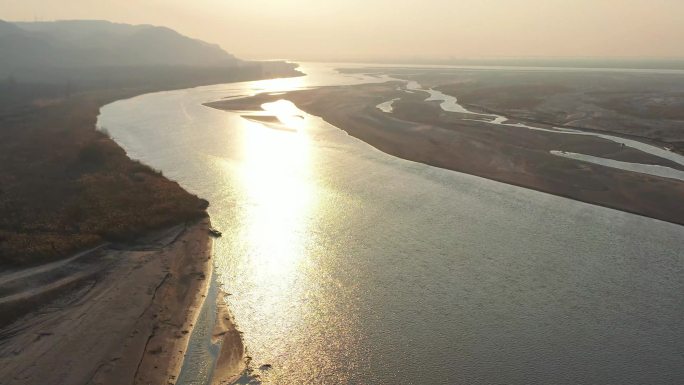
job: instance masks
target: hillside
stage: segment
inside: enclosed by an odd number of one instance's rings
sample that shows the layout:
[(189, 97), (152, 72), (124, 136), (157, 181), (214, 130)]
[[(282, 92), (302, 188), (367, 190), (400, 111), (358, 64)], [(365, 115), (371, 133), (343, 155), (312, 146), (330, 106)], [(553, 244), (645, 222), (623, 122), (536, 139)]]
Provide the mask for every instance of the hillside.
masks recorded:
[(8, 22), (0, 20), (0, 112), (39, 99), (51, 99), (67, 97), (84, 92), (118, 89), (139, 89), (158, 90), (272, 77), (298, 75), (292, 64), (281, 62), (259, 62), (241, 61), (218, 46), (184, 36), (168, 28), (148, 25), (119, 24), (106, 21), (86, 20), (46, 22)]
[(0, 23), (0, 74), (6, 76), (11, 75), (20, 76), (28, 69), (72, 69), (95, 67), (175, 66), (222, 67), (239, 66), (242, 62), (218, 46), (184, 36), (168, 28), (148, 25), (138, 25), (118, 24), (105, 21), (86, 21), (75, 21)]

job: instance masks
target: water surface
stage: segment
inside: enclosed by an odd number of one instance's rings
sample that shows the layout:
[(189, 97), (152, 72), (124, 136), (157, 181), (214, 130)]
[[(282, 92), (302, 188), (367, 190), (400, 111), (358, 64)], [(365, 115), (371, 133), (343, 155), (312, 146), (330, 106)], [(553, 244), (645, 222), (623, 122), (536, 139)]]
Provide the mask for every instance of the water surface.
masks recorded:
[[(681, 383), (684, 379), (684, 314), (684, 227), (400, 159), (387, 155), (285, 102), (270, 107), (282, 117), (304, 116), (291, 122), (297, 131), (276, 130), (242, 116), (205, 107), (202, 103), (232, 96), (268, 92), (274, 93), (316, 86), (383, 81), (387, 78), (337, 74), (331, 65), (304, 65), (308, 77), (221, 85), (150, 94), (104, 106), (99, 122), (131, 156), (159, 169), (189, 190), (209, 200), (212, 221), (225, 235), (214, 244), (219, 281), (223, 284), (255, 368), (268, 363), (274, 368), (258, 373), (264, 384), (378, 384)], [(196, 376), (198, 384), (204, 374), (198, 369)]]

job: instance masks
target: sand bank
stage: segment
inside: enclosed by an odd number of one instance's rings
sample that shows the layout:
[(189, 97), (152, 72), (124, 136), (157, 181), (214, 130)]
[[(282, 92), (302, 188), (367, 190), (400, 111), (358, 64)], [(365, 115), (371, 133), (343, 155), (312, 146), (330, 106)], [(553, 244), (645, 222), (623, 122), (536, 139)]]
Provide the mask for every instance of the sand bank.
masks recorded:
[[(680, 203), (684, 192), (684, 184), (679, 180), (629, 171), (557, 156), (550, 151), (572, 152), (621, 161), (656, 165), (681, 169), (676, 163), (595, 136), (561, 135), (556, 133), (489, 124), (463, 114), (444, 112), (437, 103), (425, 101), (425, 95), (411, 94), (397, 89), (398, 82), (322, 88), (292, 92), (278, 96), (262, 94), (251, 97), (206, 103), (209, 107), (231, 111), (260, 111), (262, 104), (284, 99), (291, 101), (304, 111), (316, 116), (386, 153), (405, 159), (486, 178), (573, 199), (684, 225), (684, 207)], [(392, 113), (385, 113), (376, 108), (377, 104), (396, 98)]]
[[(7, 274), (0, 275), (0, 294), (11, 301), (0, 301), (0, 314), (13, 314), (17, 304), (30, 302), (36, 287), (50, 286), (51, 296), (41, 293), (41, 303), (26, 314), (17, 316), (14, 320), (7, 318), (0, 334), (0, 375), (3, 384), (173, 384), (178, 375), (193, 327), (204, 301), (212, 272), (212, 241), (208, 234), (209, 220), (205, 219), (198, 223), (178, 226), (149, 236), (133, 245), (106, 245), (58, 266), (25, 273), (13, 272), (13, 276), (21, 276), (21, 280), (15, 280)], [(243, 346), (231, 320), (227, 315), (221, 318), (223, 330), (235, 331), (222, 334), (224, 346)], [(243, 350), (231, 349), (231, 363), (242, 361), (235, 356)], [(222, 369), (220, 375), (231, 377), (230, 368)]]
[(229, 312), (224, 299), (225, 293), (222, 293), (217, 300), (217, 319), (212, 338), (212, 342), (216, 344), (220, 344), (221, 348), (214, 367), (212, 385), (224, 385), (234, 383), (246, 369), (245, 350), (240, 333), (237, 329), (230, 313)]

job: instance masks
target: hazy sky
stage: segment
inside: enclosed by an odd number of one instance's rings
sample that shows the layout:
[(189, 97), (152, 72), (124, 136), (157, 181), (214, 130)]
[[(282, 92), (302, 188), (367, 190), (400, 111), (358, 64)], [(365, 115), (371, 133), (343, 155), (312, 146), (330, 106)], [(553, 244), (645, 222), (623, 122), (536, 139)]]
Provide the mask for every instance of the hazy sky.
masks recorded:
[(684, 57), (684, 0), (182, 0), (0, 0), (0, 19), (10, 20), (99, 19), (138, 24), (142, 23), (168, 26), (184, 34), (219, 44), (228, 51), (244, 58), (279, 58), (316, 60), (417, 58), (482, 57), (572, 56), (627, 57), (637, 56)]

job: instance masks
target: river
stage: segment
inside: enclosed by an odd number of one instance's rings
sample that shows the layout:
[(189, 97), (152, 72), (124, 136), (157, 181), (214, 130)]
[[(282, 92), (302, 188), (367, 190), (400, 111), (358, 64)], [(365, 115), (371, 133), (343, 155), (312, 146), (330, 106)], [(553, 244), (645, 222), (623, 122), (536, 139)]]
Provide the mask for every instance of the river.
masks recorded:
[[(220, 85), (143, 95), (104, 106), (98, 122), (132, 156), (158, 169), (190, 191), (209, 200), (212, 223), (225, 234), (215, 242), (216, 279), (230, 295), (226, 298), (243, 336), (258, 381), (264, 384), (379, 384), (680, 383), (684, 381), (684, 227), (455, 172), (395, 158), (284, 102), (271, 106), (279, 115), (290, 116), (298, 131), (275, 130), (235, 114), (206, 107), (201, 104), (223, 98), (264, 92), (275, 93), (311, 87), (386, 81), (384, 77), (338, 74), (333, 65), (303, 64), (304, 77)], [(208, 368), (200, 362), (191, 363), (182, 383), (204, 384)], [(271, 369), (257, 369), (267, 363)]]

